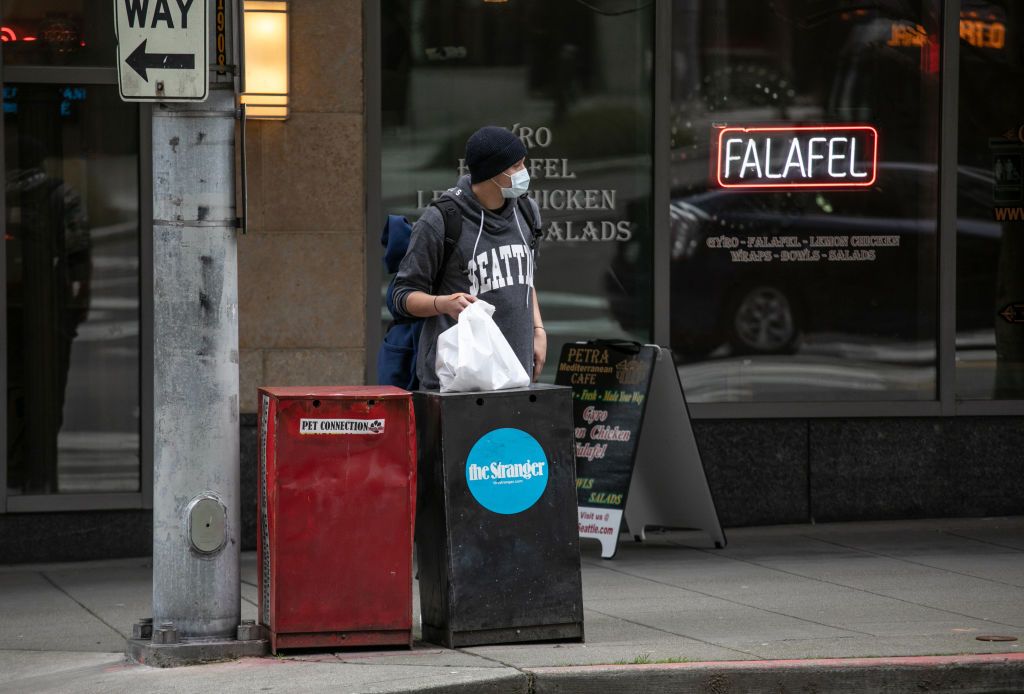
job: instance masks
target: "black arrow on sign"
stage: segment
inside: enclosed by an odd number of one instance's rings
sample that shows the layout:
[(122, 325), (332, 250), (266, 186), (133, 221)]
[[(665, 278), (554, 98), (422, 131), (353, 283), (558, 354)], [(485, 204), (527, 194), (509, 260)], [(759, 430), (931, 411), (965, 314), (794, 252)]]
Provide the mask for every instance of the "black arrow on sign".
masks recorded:
[(146, 45), (148, 39), (144, 39), (134, 51), (126, 58), (126, 63), (133, 69), (148, 83), (147, 69), (195, 69), (195, 54), (146, 53)]

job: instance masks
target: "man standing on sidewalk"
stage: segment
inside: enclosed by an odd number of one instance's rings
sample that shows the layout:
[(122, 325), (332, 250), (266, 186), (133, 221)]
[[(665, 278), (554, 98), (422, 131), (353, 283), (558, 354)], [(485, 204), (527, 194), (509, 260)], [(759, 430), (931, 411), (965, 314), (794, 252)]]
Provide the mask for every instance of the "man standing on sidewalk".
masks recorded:
[(530, 178), (525, 166), (526, 148), (516, 135), (504, 128), (489, 125), (478, 130), (467, 140), (465, 161), (470, 172), (442, 195), (458, 206), (462, 228), (452, 254), (445, 264), (445, 227), (443, 214), (436, 206), (430, 205), (414, 226), (409, 246), (395, 279), (394, 307), (405, 316), (425, 318), (417, 358), (417, 373), (421, 387), (432, 391), (440, 388), (435, 363), (437, 337), (456, 323), (459, 313), (480, 297), (495, 306), (494, 320), (533, 381), (538, 379), (546, 359), (547, 341), (534, 286), (537, 238), (534, 232), (541, 225), (537, 204), (526, 196)]

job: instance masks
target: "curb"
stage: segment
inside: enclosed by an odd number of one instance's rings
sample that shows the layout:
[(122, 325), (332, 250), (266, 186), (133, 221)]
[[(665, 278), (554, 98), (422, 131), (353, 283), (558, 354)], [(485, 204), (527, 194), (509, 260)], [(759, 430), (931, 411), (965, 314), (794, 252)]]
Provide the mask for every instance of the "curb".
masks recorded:
[(647, 665), (615, 665), (536, 668), (527, 670), (532, 679), (531, 694), (624, 694), (635, 692), (654, 694), (689, 691), (713, 694), (739, 694), (747, 692), (886, 692), (998, 694), (1024, 691), (1024, 653), (1007, 654), (758, 661), (732, 661)]

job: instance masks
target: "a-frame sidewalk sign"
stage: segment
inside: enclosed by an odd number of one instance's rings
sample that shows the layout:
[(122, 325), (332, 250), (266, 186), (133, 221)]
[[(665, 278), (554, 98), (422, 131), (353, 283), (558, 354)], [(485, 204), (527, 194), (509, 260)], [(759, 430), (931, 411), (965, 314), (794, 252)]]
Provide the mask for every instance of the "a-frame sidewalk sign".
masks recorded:
[(624, 518), (631, 534), (639, 541), (645, 539), (645, 528), (652, 526), (695, 529), (705, 532), (719, 549), (726, 545), (694, 434), (684, 393), (671, 350), (657, 346), (618, 341), (594, 341), (564, 345), (558, 367), (555, 383), (573, 387), (573, 399), (580, 537), (599, 540), (604, 558), (615, 557)]

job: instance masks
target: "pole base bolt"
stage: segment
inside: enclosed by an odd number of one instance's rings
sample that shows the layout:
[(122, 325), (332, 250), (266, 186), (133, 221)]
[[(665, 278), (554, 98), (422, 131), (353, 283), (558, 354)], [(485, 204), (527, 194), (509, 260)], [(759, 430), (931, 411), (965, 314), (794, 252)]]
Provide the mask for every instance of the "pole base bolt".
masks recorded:
[(178, 633), (172, 622), (162, 622), (160, 626), (152, 629), (152, 643), (159, 645), (178, 644)]
[(153, 631), (153, 622), (152, 618), (142, 618), (132, 625), (132, 638), (139, 640), (148, 640), (152, 639)]
[(255, 620), (245, 620), (237, 626), (236, 637), (237, 641), (251, 641), (263, 639), (263, 626), (255, 624)]

